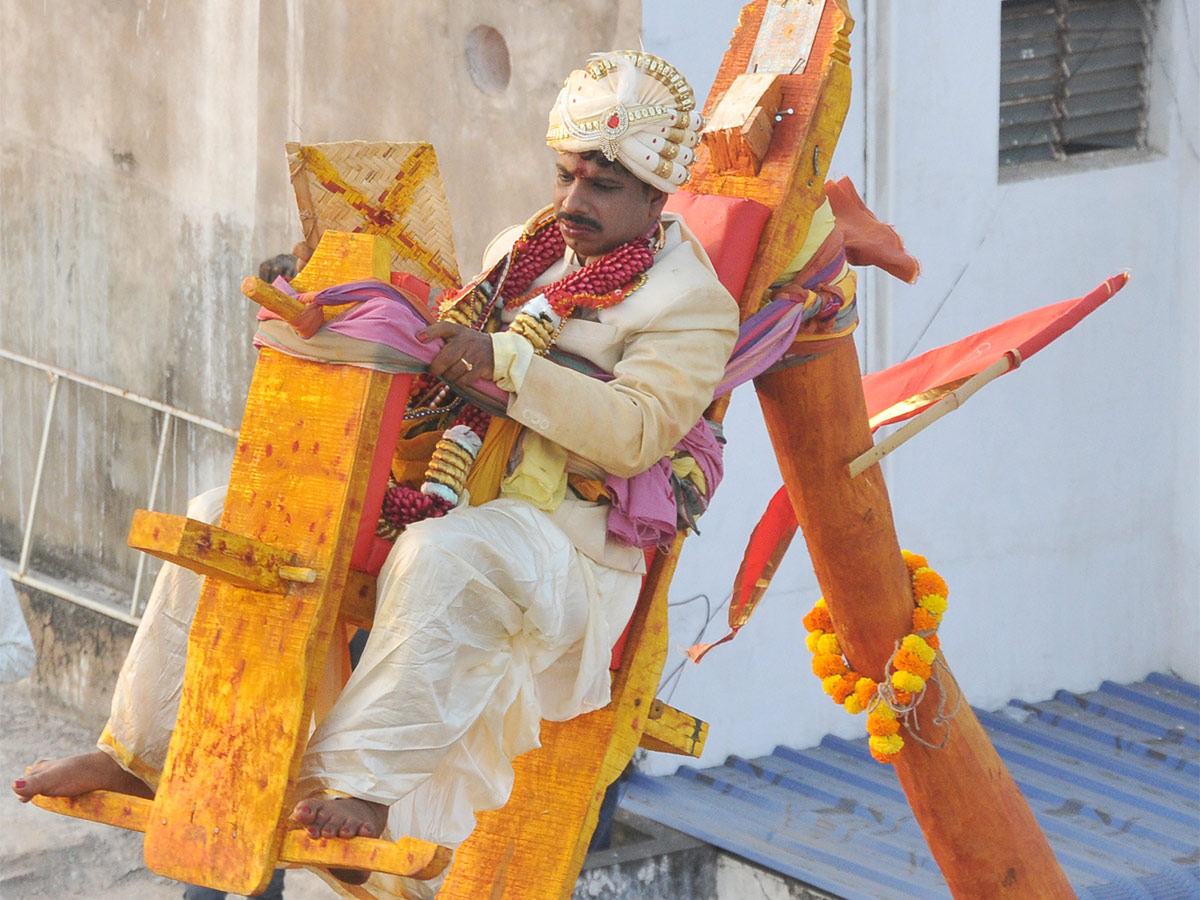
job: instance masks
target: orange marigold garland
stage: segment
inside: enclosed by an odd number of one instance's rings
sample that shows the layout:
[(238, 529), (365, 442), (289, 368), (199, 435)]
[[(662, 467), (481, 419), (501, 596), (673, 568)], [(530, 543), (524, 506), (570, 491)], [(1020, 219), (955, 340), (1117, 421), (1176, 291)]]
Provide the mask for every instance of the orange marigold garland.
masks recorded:
[(850, 669), (840, 648), (829, 611), (822, 597), (802, 620), (807, 631), (806, 645), (813, 655), (812, 667), (826, 692), (851, 714), (867, 711), (867, 727), (871, 754), (880, 763), (893, 763), (905, 743), (899, 733), (901, 717), (912, 711), (921, 698), (933, 674), (939, 643), (936, 630), (947, 607), (947, 588), (943, 579), (929, 567), (924, 556), (902, 551), (911, 582), (914, 607), (912, 618), (913, 631), (900, 641), (885, 669), (889, 674), (883, 685)]

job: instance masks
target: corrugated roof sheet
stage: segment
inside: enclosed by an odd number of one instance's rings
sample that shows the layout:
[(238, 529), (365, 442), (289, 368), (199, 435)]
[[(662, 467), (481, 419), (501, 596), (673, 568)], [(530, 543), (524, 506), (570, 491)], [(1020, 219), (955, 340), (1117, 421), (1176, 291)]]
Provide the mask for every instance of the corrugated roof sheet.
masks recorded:
[[(1131, 686), (1105, 682), (1098, 691), (1080, 696), (1062, 690), (1046, 703), (1014, 701), (998, 712), (975, 711), (1030, 804), (1080, 900), (1182, 900), (1200, 897), (1200, 687), (1171, 676), (1156, 674)], [(818, 747), (799, 751), (780, 746), (771, 755), (751, 760), (731, 756), (723, 766), (701, 769), (683, 766), (672, 776), (632, 775), (620, 805), (627, 809), (846, 900), (950, 899), (950, 894), (891, 768), (872, 761), (864, 739), (853, 741), (827, 736)]]

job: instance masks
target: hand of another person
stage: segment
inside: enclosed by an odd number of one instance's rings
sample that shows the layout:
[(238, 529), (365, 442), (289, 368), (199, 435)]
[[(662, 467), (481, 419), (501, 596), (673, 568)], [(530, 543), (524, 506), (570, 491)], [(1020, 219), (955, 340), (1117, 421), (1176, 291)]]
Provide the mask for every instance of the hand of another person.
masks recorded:
[(300, 298), (306, 305), (299, 315), (290, 320), (289, 324), (302, 338), (310, 339), (325, 323), (323, 307), (313, 301), (313, 293), (302, 294)]
[(480, 379), (494, 379), (494, 359), (491, 339), (488, 335), (455, 323), (437, 322), (417, 334), (422, 343), (440, 339), (446, 341), (429, 365), (428, 373), (455, 384), (469, 385)]

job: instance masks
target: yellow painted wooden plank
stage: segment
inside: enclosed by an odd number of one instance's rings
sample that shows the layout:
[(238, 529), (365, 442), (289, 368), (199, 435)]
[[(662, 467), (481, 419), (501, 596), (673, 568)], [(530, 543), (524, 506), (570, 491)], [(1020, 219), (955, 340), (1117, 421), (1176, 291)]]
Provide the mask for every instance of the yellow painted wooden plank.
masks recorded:
[(370, 870), (406, 876), (420, 880), (427, 880), (440, 874), (450, 862), (452, 850), (438, 845), (406, 837), (394, 842), (360, 837), (348, 839), (312, 839), (302, 829), (290, 829), (285, 835), (279, 859), (284, 863)]
[(72, 798), (38, 796), (33, 798), (33, 804), (48, 811), (135, 831), (145, 831), (151, 807), (151, 800), (103, 790), (86, 793)]
[[(814, 213), (824, 200), (823, 186), (850, 100), (849, 35), (854, 25), (843, 0), (825, 0), (807, 66), (800, 73), (779, 73), (780, 107), (793, 110), (776, 124), (769, 149), (756, 176), (721, 173), (716, 167), (707, 141), (698, 149), (688, 189), (698, 193), (712, 193), (758, 200), (772, 209), (740, 301), (744, 319), (758, 310), (765, 290), (788, 266), (803, 243)], [(768, 6), (766, 0), (758, 0), (744, 7), (737, 31), (723, 60), (706, 105), (706, 113), (712, 113), (741, 76), (750, 70), (750, 62)], [(787, 35), (763, 35), (762, 53), (789, 41)]]
[(275, 593), (285, 593), (292, 582), (299, 579), (299, 573), (292, 571), (289, 579), (280, 576), (280, 569), (299, 570), (296, 554), (275, 548), (258, 541), (194, 519), (157, 512), (137, 510), (134, 515), (127, 541), (127, 545), (206, 576), (216, 577), (236, 586)]
[(660, 554), (647, 577), (627, 641), (622, 666), (614, 676), (611, 703), (605, 708), (563, 723), (542, 722), (542, 747), (515, 759), (516, 779), (512, 796), (504, 809), (479, 813), (476, 831), (459, 847), (438, 898), (444, 900), (559, 900), (570, 897), (597, 822), (600, 805), (608, 786), (621, 774), (638, 745), (667, 654), (666, 593), (683, 540), (678, 538), (670, 553)]
[[(392, 252), (388, 239), (377, 235), (343, 232), (328, 230), (322, 237), (311, 259), (290, 283), (297, 292), (317, 291), (329, 286), (357, 280), (375, 279), (389, 284)], [(352, 304), (322, 306), (323, 318), (328, 321), (347, 309)]]
[(391, 376), (350, 367), (318, 365), (263, 349), (255, 371), (221, 527), (294, 552), (321, 574), (313, 585), (297, 584), (289, 594), (269, 594), (207, 579), (190, 635), (184, 687), (176, 729), (166, 762), (146, 840), (146, 864), (161, 875), (247, 895), (264, 888), (275, 866), (289, 794), (307, 735), (313, 692), (335, 622), (380, 417)]
[(649, 716), (639, 746), (645, 749), (700, 758), (708, 732), (708, 723), (672, 707), (657, 699), (652, 702)]
[[(283, 842), (293, 783), (306, 740), (318, 678), (335, 626), (384, 406), (393, 376), (347, 366), (321, 365), (263, 349), (256, 364), (220, 528), (289, 553), (318, 574), (312, 583), (296, 582), (287, 594), (273, 594), (206, 579), (193, 625), (178, 720), (147, 829), (146, 864), (161, 875), (248, 895), (267, 885)], [(307, 265), (296, 288), (309, 290), (374, 276), (378, 267), (377, 238), (328, 233), (322, 241), (318, 265)]]

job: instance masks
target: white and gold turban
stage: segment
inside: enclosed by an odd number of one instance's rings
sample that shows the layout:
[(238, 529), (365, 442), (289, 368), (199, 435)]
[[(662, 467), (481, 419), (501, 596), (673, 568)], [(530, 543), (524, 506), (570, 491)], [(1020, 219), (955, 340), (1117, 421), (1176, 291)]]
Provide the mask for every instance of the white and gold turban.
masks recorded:
[(582, 153), (600, 150), (608, 160), (617, 160), (639, 180), (671, 194), (686, 181), (704, 120), (696, 109), (692, 89), (676, 69), (655, 55), (633, 51), (616, 51), (593, 56), (585, 68), (570, 73), (550, 113), (547, 143), (560, 152)]

